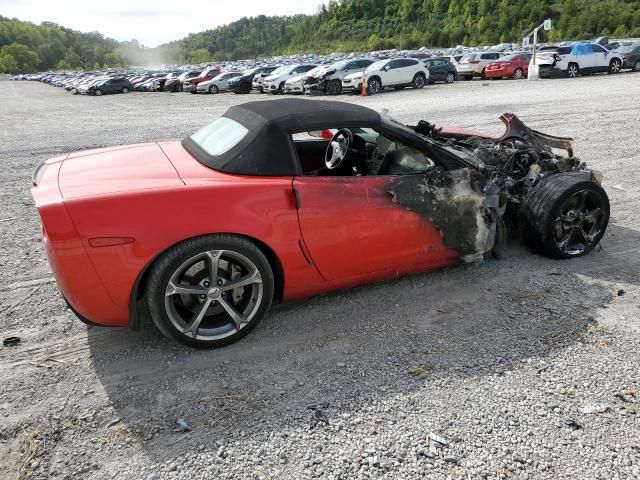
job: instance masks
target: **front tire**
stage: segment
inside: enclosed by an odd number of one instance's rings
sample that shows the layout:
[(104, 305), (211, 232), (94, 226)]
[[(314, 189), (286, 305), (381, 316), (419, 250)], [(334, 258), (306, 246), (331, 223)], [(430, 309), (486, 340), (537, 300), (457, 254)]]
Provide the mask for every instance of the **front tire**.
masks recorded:
[(95, 91), (95, 95), (97, 96), (101, 96), (103, 92), (101, 91), (103, 90), (97, 89)]
[(283, 94), (284, 88), (284, 82), (281, 82), (276, 90), (273, 90), (271, 93), (274, 95)]
[(255, 244), (241, 236), (225, 235), (209, 235), (188, 240), (171, 248), (160, 257), (152, 267), (147, 285), (146, 299), (154, 323), (166, 337), (187, 345), (199, 348), (219, 347), (237, 340), (248, 333), (266, 314), (271, 304), (274, 291), (274, 276), (267, 258)]
[(640, 72), (640, 60), (639, 60), (635, 62), (633, 68), (631, 69), (635, 72)]
[(455, 74), (454, 74), (451, 72), (449, 72), (446, 77), (445, 79), (445, 83), (450, 84), (454, 82), (455, 80)]
[(574, 63), (570, 63), (567, 68), (567, 77), (570, 78), (576, 78), (579, 74), (580, 73), (578, 65)]
[(381, 81), (377, 78), (373, 78), (371, 79), (370, 79), (367, 85), (367, 93), (370, 95), (374, 95), (380, 93), (382, 90), (382, 85)]
[(129, 92), (129, 89), (127, 87), (123, 87), (122, 89), (122, 93), (125, 94)]
[(338, 95), (341, 93), (342, 87), (340, 80), (334, 79), (328, 82), (326, 89), (328, 95)]
[(209, 93), (212, 94), (217, 94), (219, 91), (218, 87), (215, 85), (211, 85), (208, 90)]
[(521, 68), (517, 68), (514, 72), (512, 76), (513, 79), (518, 80), (523, 78), (523, 71)]
[(610, 212), (608, 196), (602, 187), (592, 180), (589, 172), (567, 172), (553, 175), (543, 180), (533, 188), (527, 199), (525, 210), (526, 238), (530, 245), (546, 256), (559, 259), (573, 258), (587, 254), (599, 243), (607, 228)]

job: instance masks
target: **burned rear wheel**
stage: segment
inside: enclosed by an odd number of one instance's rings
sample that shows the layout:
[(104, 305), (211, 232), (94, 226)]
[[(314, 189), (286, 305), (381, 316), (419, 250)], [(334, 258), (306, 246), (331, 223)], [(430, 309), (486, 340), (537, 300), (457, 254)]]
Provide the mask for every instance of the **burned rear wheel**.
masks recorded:
[(147, 301), (154, 323), (165, 336), (191, 346), (204, 348), (220, 346), (235, 341), (250, 331), (266, 313), (271, 304), (274, 288), (274, 277), (268, 260), (256, 245), (244, 238), (228, 235), (212, 235), (186, 241), (167, 251), (155, 264), (148, 280)]
[(610, 211), (609, 201), (606, 193), (599, 184), (589, 178), (590, 174), (586, 172), (573, 172), (554, 175), (544, 180), (533, 189), (527, 201), (527, 239), (532, 246), (545, 255), (554, 258), (564, 259), (576, 257), (587, 254), (599, 243), (607, 228)]

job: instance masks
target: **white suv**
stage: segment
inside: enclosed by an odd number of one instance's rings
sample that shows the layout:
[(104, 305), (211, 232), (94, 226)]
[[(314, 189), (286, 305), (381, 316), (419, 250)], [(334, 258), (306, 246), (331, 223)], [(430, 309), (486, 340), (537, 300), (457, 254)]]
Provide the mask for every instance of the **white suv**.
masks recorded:
[(272, 93), (273, 94), (283, 93), (285, 82), (292, 77), (305, 73), (317, 67), (317, 65), (311, 64), (302, 64), (300, 65), (291, 65), (283, 66), (273, 71), (270, 76), (266, 77), (263, 82), (263, 91)]
[(620, 54), (608, 50), (599, 45), (591, 43), (579, 43), (574, 45), (559, 47), (545, 47), (536, 54), (536, 63), (539, 67), (539, 77), (563, 77), (574, 78), (582, 74), (588, 74), (602, 72), (619, 73), (624, 61)]
[[(427, 83), (429, 79), (429, 73), (428, 68), (422, 61), (412, 58), (398, 58), (378, 61), (372, 64), (365, 70), (364, 75), (367, 87), (367, 92), (371, 95), (379, 93), (385, 88), (392, 87), (398, 90), (410, 86), (417, 89), (423, 88)], [(361, 91), (363, 74), (361, 73), (354, 73), (347, 76), (343, 79), (342, 86), (343, 91), (347, 91), (351, 90), (355, 92)]]
[(475, 77), (479, 77), (484, 78), (485, 69), (488, 64), (498, 60), (502, 55), (498, 52), (477, 52), (465, 54), (457, 65), (458, 77), (467, 80), (471, 80)]

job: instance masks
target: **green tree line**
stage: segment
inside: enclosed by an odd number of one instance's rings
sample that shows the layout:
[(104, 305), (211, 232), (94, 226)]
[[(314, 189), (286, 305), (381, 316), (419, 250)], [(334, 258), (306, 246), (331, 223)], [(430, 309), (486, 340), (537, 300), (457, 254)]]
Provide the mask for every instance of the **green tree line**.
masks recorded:
[(260, 16), (242, 19), (225, 26), (191, 35), (181, 40), (159, 47), (163, 57), (176, 61), (188, 61), (195, 53), (198, 60), (205, 58), (212, 60), (251, 58), (261, 55), (343, 51), (368, 51), (392, 48), (409, 49), (421, 47), (449, 47), (461, 44), (468, 46), (492, 45), (504, 42), (518, 42), (545, 18), (552, 18), (553, 30), (545, 33), (543, 40), (588, 39), (604, 35), (615, 37), (640, 37), (640, 0), (360, 0), (332, 0), (319, 7), (317, 14), (309, 16), (273, 17)]
[(545, 18), (552, 18), (553, 30), (544, 33), (543, 40), (587, 39), (603, 35), (614, 37), (640, 37), (640, 0), (332, 0), (320, 6), (316, 14), (274, 17), (260, 16), (244, 18), (224, 26), (190, 35), (182, 39), (151, 49), (145, 49), (137, 41), (117, 42), (98, 33), (79, 33), (51, 23), (38, 25), (0, 17), (0, 72), (14, 73), (53, 69), (86, 69), (124, 64), (197, 63), (296, 53), (320, 53), (376, 50), (390, 48), (410, 49), (423, 46), (436, 47), (491, 45), (504, 42), (518, 42)]
[(0, 16), (0, 73), (27, 73), (52, 69), (67, 70), (100, 68), (104, 66), (124, 65), (124, 60), (120, 52), (121, 44), (113, 39), (106, 38), (98, 32), (84, 33), (76, 31), (63, 27), (51, 22), (44, 22), (39, 25)]

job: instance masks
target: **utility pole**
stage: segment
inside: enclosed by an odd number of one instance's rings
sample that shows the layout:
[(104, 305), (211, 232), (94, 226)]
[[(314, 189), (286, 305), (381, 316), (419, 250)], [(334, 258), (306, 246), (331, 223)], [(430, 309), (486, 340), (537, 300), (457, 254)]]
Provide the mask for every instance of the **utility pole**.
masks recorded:
[(538, 80), (538, 68), (536, 64), (537, 41), (538, 31), (542, 28), (546, 31), (551, 30), (551, 19), (547, 19), (537, 27), (528, 35), (523, 39), (523, 45), (529, 43), (529, 37), (533, 36), (533, 40), (532, 59), (530, 67), (528, 71), (528, 80)]

